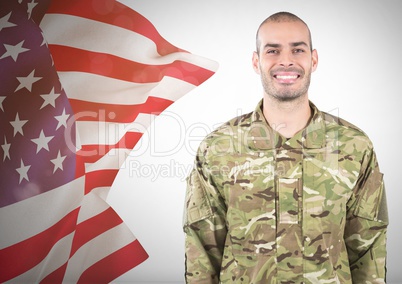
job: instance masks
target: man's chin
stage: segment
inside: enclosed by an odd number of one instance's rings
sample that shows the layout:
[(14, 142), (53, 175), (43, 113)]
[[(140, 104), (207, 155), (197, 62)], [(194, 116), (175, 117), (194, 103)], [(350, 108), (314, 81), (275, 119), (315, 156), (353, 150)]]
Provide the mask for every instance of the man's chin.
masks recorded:
[(278, 101), (283, 102), (290, 102), (298, 100), (304, 95), (300, 94), (276, 94), (272, 96)]

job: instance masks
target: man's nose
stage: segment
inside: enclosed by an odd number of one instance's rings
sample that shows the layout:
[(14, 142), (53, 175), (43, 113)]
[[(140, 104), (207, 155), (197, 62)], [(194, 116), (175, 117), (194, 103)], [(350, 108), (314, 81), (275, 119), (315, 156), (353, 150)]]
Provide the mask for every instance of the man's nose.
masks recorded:
[(293, 66), (294, 62), (293, 61), (292, 55), (287, 52), (282, 52), (280, 57), (279, 60), (279, 65), (283, 66), (284, 67), (289, 67)]

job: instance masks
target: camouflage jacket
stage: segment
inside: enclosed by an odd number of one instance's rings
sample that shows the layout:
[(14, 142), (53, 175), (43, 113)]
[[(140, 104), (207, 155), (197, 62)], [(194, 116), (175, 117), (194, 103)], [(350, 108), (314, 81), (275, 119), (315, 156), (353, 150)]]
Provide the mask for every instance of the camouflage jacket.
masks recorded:
[(195, 166), (187, 180), (186, 206), (184, 221), (184, 228), (186, 239), (186, 283), (315, 283), (356, 283), (385, 283), (386, 267), (386, 235), (388, 217), (383, 180), (371, 142), (363, 132), (348, 122), (320, 111), (311, 103), (313, 115), (307, 127), (288, 140), (284, 138), (267, 124), (262, 112), (260, 102), (255, 111), (231, 120), (207, 136), (199, 147)]

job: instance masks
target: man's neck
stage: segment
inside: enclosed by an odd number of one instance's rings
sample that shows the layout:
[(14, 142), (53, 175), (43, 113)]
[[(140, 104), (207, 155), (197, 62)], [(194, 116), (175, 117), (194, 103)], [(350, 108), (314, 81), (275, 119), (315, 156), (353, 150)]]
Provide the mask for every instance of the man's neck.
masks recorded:
[(311, 116), (311, 110), (308, 99), (307, 94), (304, 96), (299, 98), (292, 101), (286, 102), (279, 101), (273, 98), (266, 95), (264, 96), (263, 105), (263, 113), (267, 121), (272, 128), (286, 138), (291, 138), (298, 132), (304, 128), (305, 128), (309, 121)]

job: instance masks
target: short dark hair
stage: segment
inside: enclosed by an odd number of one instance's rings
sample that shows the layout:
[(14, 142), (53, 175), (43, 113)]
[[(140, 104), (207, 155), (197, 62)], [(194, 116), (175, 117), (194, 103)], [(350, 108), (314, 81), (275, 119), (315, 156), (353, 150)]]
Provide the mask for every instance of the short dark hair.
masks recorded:
[(269, 22), (273, 22), (277, 23), (282, 22), (296, 22), (298, 21), (302, 23), (306, 26), (308, 31), (309, 37), (310, 50), (312, 51), (313, 49), (312, 42), (312, 38), (310, 30), (308, 26), (302, 19), (295, 15), (289, 12), (280, 12), (273, 14), (264, 20), (260, 25), (257, 31), (256, 36), (256, 50), (258, 55), (260, 50), (259, 32), (262, 26), (267, 23)]

